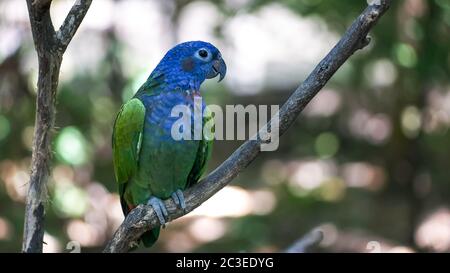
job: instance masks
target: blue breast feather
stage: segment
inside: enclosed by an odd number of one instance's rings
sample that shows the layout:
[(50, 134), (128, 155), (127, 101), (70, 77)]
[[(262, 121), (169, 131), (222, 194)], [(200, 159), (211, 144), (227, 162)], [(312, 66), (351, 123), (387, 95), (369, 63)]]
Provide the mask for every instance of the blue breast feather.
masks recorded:
[(201, 106), (202, 115), (194, 115), (194, 97), (193, 93), (185, 91), (178, 90), (171, 92), (162, 92), (158, 94), (145, 94), (140, 97), (147, 111), (146, 112), (145, 122), (150, 126), (145, 126), (144, 134), (152, 134), (154, 137), (157, 136), (163, 140), (167, 140), (172, 139), (171, 135), (172, 127), (176, 121), (180, 119), (182, 116), (172, 116), (171, 114), (174, 107), (181, 105), (189, 107), (191, 115), (191, 132), (192, 132), (196, 123), (202, 124), (203, 120), (203, 112), (206, 106), (202, 99)]

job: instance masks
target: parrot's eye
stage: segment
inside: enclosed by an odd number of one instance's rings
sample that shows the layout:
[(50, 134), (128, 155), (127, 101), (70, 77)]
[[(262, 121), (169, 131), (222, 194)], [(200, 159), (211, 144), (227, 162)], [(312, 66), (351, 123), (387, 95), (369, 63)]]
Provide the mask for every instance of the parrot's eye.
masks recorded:
[(202, 50), (199, 51), (199, 56), (203, 58), (206, 58), (208, 56), (208, 52), (207, 51), (202, 49)]
[(202, 48), (198, 50), (195, 55), (196, 55), (197, 58), (207, 62), (211, 60), (211, 56), (212, 56), (208, 49), (204, 48)]

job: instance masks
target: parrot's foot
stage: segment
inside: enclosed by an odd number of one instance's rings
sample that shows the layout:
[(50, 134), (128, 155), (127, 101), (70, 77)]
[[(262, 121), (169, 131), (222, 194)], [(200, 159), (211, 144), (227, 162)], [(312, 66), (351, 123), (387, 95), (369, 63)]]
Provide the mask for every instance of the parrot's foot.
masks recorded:
[(156, 197), (152, 196), (148, 201), (148, 204), (152, 206), (157, 216), (162, 227), (165, 227), (166, 221), (167, 216), (168, 218), (168, 212), (162, 200)]
[(171, 195), (171, 196), (177, 206), (184, 210), (186, 209), (186, 205), (183, 193), (180, 189), (176, 191)]

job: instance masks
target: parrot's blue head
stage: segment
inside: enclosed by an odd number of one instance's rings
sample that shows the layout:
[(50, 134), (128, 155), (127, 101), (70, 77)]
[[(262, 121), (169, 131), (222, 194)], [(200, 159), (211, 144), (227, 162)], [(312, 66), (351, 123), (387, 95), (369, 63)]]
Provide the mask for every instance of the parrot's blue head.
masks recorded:
[(180, 87), (186, 89), (198, 90), (205, 79), (210, 79), (220, 75), (219, 82), (225, 77), (226, 71), (226, 65), (219, 51), (216, 47), (209, 43), (201, 41), (191, 41), (179, 44), (168, 51), (152, 73), (152, 75), (162, 74), (166, 83), (172, 87)]

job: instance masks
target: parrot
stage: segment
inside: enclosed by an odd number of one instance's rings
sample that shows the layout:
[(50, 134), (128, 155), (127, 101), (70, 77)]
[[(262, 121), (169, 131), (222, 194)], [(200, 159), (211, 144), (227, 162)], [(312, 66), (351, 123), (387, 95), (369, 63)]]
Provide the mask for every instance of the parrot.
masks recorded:
[[(225, 77), (227, 68), (220, 51), (210, 43), (202, 41), (190, 41), (176, 45), (167, 52), (132, 98), (125, 102), (121, 107), (114, 122), (112, 138), (113, 162), (115, 175), (119, 193), (121, 206), (125, 216), (138, 205), (146, 203), (152, 207), (160, 223), (164, 228), (169, 215), (163, 200), (171, 198), (178, 207), (184, 210), (186, 206), (183, 190), (195, 184), (200, 179), (206, 168), (206, 164), (211, 156), (213, 140), (204, 138), (196, 139), (175, 139), (172, 135), (172, 127), (179, 117), (172, 116), (172, 109), (178, 105), (182, 105), (193, 109), (195, 99), (201, 98), (200, 87), (205, 80), (214, 78), (219, 75), (219, 82)], [(160, 233), (160, 226), (147, 231), (139, 238), (145, 247), (151, 247), (157, 240)], [(204, 110), (198, 121), (194, 115), (193, 122), (201, 122), (202, 126), (213, 117)], [(201, 106), (205, 110), (205, 104), (202, 99)]]

